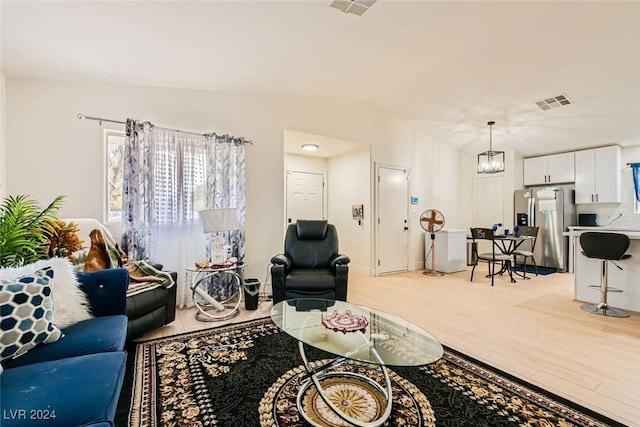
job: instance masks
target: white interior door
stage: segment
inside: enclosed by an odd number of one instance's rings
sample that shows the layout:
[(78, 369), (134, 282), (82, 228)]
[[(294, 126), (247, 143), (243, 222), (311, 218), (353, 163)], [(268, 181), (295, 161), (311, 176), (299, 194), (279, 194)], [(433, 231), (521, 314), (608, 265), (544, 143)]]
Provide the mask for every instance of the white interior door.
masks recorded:
[(504, 188), (502, 175), (497, 177), (477, 178), (476, 215), (476, 227), (482, 227), (489, 228), (494, 224), (500, 223), (508, 227), (505, 223), (504, 212)]
[(286, 185), (287, 189), (286, 194), (286, 212), (287, 224), (294, 222), (298, 219), (324, 219), (324, 176), (321, 174), (304, 172), (286, 171)]
[[(477, 178), (476, 183), (477, 188), (476, 195), (476, 204), (475, 208), (476, 216), (475, 227), (491, 228), (492, 225), (500, 223), (505, 224), (503, 202), (504, 204), (504, 180), (502, 176), (493, 176), (495, 177)], [(490, 242), (484, 241), (478, 242), (480, 252), (489, 251), (491, 250)]]
[(408, 256), (409, 232), (408, 216), (409, 188), (409, 175), (407, 170), (384, 167), (379, 167), (377, 172), (377, 210), (378, 214), (377, 229), (377, 252), (378, 256), (376, 272), (380, 274), (403, 271), (407, 271), (409, 263)]

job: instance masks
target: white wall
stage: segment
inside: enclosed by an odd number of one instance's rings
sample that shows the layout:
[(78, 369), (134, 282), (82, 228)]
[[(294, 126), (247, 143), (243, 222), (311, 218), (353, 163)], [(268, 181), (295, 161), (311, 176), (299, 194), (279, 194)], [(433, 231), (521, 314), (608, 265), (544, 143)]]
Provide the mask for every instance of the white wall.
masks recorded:
[[(122, 120), (129, 117), (151, 121), (159, 126), (201, 132), (230, 133), (253, 140), (255, 144), (247, 147), (247, 275), (262, 277), (271, 255), (282, 251), (284, 207), (284, 175), (283, 130), (294, 128), (304, 132), (363, 143), (370, 146), (369, 169), (374, 162), (407, 168), (411, 171), (411, 194), (420, 198), (420, 203), (411, 207), (410, 230), (410, 268), (422, 268), (424, 249), (423, 231), (417, 221), (420, 213), (429, 208), (441, 209), (446, 216), (448, 229), (468, 229), (473, 223), (475, 156), (454, 149), (444, 140), (436, 140), (423, 130), (416, 130), (409, 121), (398, 120), (364, 104), (324, 99), (242, 95), (178, 89), (68, 82), (0, 76), (0, 194), (29, 194), (44, 205), (60, 194), (68, 196), (61, 212), (62, 217), (102, 217), (103, 190), (103, 128), (122, 130), (122, 126), (77, 120), (76, 113)], [(351, 218), (346, 219), (345, 230), (357, 238), (355, 246), (341, 244), (354, 260), (354, 269), (366, 265), (367, 251), (371, 251), (374, 227), (372, 187), (367, 202), (361, 182), (350, 182), (346, 171), (352, 169), (344, 158), (333, 165), (341, 188), (353, 188), (356, 193), (342, 194), (331, 216), (344, 214), (357, 197), (366, 206), (364, 227), (355, 227)], [(640, 215), (633, 215), (633, 191), (630, 168), (623, 168), (623, 202), (620, 206), (578, 207), (581, 212), (598, 212), (602, 222), (621, 211), (624, 215), (616, 225), (640, 227)], [(522, 159), (511, 152), (507, 158), (507, 177), (510, 195), (521, 181)], [(640, 161), (640, 146), (622, 148), (622, 163)], [(512, 202), (506, 202), (505, 218), (512, 218)], [(368, 253), (372, 266), (376, 254)], [(357, 164), (365, 168), (362, 158)], [(328, 175), (329, 186), (333, 179)]]
[[(61, 217), (88, 217), (101, 218), (103, 190), (103, 130), (95, 121), (81, 121), (76, 118), (77, 113), (120, 120), (130, 117), (149, 121), (160, 126), (191, 131), (227, 133), (245, 137), (255, 142), (246, 149), (247, 209), (246, 234), (246, 275), (258, 277), (263, 276), (271, 256), (282, 251), (282, 219), (284, 215), (284, 175), (283, 130), (294, 128), (304, 132), (369, 144), (374, 152), (384, 152), (384, 146), (390, 139), (392, 120), (387, 114), (364, 104), (332, 100), (268, 96), (256, 96), (177, 89), (70, 82), (6, 77), (6, 103), (7, 194), (29, 194), (44, 205), (60, 194), (68, 196), (61, 212)], [(169, 267), (172, 261), (158, 260)]]
[[(328, 213), (328, 220), (335, 225), (339, 234), (340, 252), (351, 258), (350, 269), (366, 275), (373, 275), (372, 250), (371, 252), (373, 208), (371, 193), (372, 189), (371, 174), (371, 160), (369, 147), (366, 146), (341, 155), (329, 158), (328, 169)], [(360, 223), (352, 218), (352, 208), (354, 204), (363, 204), (364, 219)]]
[(6, 104), (5, 100), (6, 86), (6, 80), (4, 74), (0, 73), (0, 200), (4, 199), (6, 192), (6, 119), (5, 121), (6, 113)]
[(300, 155), (288, 153), (284, 153), (284, 164), (285, 170), (322, 174), (326, 178), (328, 166), (328, 159), (323, 157), (319, 157)]
[(383, 164), (403, 167), (410, 170), (410, 194), (419, 198), (419, 203), (410, 207), (409, 225), (410, 229), (409, 269), (424, 269), (424, 232), (419, 223), (419, 215), (427, 209), (438, 209), (444, 214), (446, 220), (445, 229), (468, 229), (472, 223), (473, 214), (475, 165), (474, 157), (454, 148), (445, 141), (437, 140), (422, 130), (415, 130), (408, 121), (398, 121), (393, 130), (393, 142), (382, 151), (376, 153), (376, 157), (384, 159)]

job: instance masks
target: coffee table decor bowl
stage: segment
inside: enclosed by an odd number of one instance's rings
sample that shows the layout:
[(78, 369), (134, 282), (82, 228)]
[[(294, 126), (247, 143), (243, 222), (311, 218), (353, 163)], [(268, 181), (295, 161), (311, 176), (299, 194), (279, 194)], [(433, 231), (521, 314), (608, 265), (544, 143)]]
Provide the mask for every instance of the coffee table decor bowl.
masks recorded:
[(322, 324), (327, 328), (336, 331), (343, 332), (343, 333), (360, 331), (365, 332), (369, 323), (366, 317), (352, 314), (350, 310), (340, 313), (336, 310), (334, 310), (333, 314), (322, 319)]
[[(444, 355), (444, 349), (438, 340), (422, 328), (388, 313), (346, 302), (320, 299), (284, 300), (274, 305), (271, 311), (271, 318), (280, 329), (298, 341), (298, 347), (306, 372), (302, 377), (296, 403), (298, 411), (309, 424), (316, 427), (324, 427), (328, 425), (351, 425), (361, 427), (375, 427), (383, 425), (390, 417), (393, 401), (391, 380), (387, 367), (398, 366), (423, 366), (437, 361)], [(336, 398), (335, 390), (357, 387), (373, 399), (379, 401), (378, 410), (364, 418), (354, 412), (353, 402)], [(331, 353), (337, 357), (321, 364), (309, 361), (305, 352), (305, 345)], [(334, 420), (330, 422), (319, 421), (316, 413), (309, 413), (308, 408), (321, 405), (321, 412), (329, 413)], [(340, 367), (355, 364), (364, 368), (346, 370)], [(371, 370), (376, 367), (381, 375), (372, 375)], [(379, 377), (379, 382), (372, 378)], [(314, 398), (316, 403), (310, 404)]]

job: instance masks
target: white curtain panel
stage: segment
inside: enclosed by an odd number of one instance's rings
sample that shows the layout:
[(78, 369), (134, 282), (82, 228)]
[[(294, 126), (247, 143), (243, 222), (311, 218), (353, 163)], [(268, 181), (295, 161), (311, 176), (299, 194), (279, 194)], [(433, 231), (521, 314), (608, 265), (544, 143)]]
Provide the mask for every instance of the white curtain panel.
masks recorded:
[(205, 251), (206, 243), (201, 224), (188, 224), (184, 223), (172, 225), (158, 225), (151, 228), (153, 259), (158, 259), (163, 265), (165, 270), (169, 270), (178, 272), (176, 305), (180, 308), (193, 306), (192, 293), (190, 287), (193, 276), (187, 269), (195, 269), (195, 262), (205, 260)]

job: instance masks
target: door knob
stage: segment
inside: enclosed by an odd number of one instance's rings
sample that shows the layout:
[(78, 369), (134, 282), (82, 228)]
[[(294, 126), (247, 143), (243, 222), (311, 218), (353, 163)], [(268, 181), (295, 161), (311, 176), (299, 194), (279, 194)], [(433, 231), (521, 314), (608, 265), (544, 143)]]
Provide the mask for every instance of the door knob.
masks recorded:
[(404, 228), (405, 231), (409, 229), (406, 225)]

